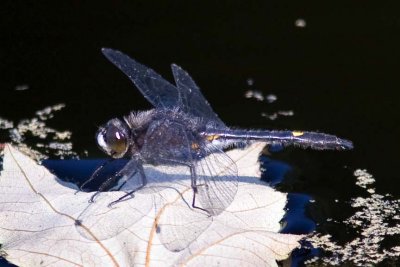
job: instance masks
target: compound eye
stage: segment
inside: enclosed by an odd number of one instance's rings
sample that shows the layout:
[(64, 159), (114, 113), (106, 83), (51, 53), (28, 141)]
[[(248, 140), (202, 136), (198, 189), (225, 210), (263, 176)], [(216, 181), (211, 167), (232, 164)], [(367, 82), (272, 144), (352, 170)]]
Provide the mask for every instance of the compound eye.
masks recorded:
[(128, 149), (128, 132), (125, 126), (118, 120), (112, 120), (103, 128), (101, 128), (97, 134), (97, 141), (99, 145), (106, 153), (115, 158), (122, 158)]
[(125, 153), (127, 146), (127, 138), (122, 131), (115, 127), (111, 127), (107, 129), (107, 130), (105, 138), (106, 142), (107, 143), (109, 147), (114, 153), (119, 154)]

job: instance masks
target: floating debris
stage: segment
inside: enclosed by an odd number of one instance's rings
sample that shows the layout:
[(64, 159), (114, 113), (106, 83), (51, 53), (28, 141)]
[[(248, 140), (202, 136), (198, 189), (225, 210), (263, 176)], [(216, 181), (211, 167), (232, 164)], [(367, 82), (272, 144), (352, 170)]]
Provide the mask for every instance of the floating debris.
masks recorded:
[(15, 90), (18, 91), (22, 91), (27, 90), (29, 89), (29, 85), (25, 84), (23, 84), (15, 86)]
[(375, 183), (375, 180), (373, 176), (365, 171), (366, 170), (361, 170), (359, 169), (355, 171), (354, 174), (357, 177), (359, 177), (359, 179), (357, 179), (356, 184), (357, 185), (365, 189), (367, 189), (367, 186)]
[(246, 80), (248, 86), (253, 86), (254, 84), (254, 79), (250, 78), (248, 78), (247, 81)]
[(270, 114), (263, 112), (262, 111), (261, 116), (266, 118), (270, 120), (274, 120), (278, 118), (280, 116), (293, 116), (294, 114), (295, 113), (291, 110), (287, 110), (289, 111), (278, 111), (271, 114)]
[(296, 20), (295, 21), (295, 26), (301, 28), (307, 27), (306, 26), (306, 21), (304, 19), (300, 18)]
[(268, 94), (266, 97), (266, 99), (268, 103), (272, 103), (276, 101), (277, 100), (277, 96), (273, 94)]
[(253, 98), (257, 100), (258, 101), (264, 101), (265, 97), (264, 96), (260, 91), (256, 90), (249, 90), (245, 92), (245, 97), (248, 98)]
[(46, 120), (54, 117), (54, 112), (59, 111), (65, 107), (65, 104), (61, 103), (56, 105), (50, 106), (36, 112), (36, 115), (42, 120)]
[(0, 129), (5, 129), (3, 130), (13, 128), (13, 124), (14, 126), (13, 122), (2, 118), (0, 118)]
[(358, 236), (342, 246), (333, 241), (331, 235), (322, 235), (317, 233), (307, 239), (315, 248), (319, 248), (326, 252), (327, 256), (317, 257), (307, 261), (306, 264), (316, 264), (320, 263), (332, 265), (339, 265), (350, 264), (356, 266), (373, 266), (386, 260), (395, 259), (400, 256), (400, 245), (395, 245), (388, 248), (388, 240), (398, 238), (393, 244), (399, 244), (400, 226), (400, 200), (395, 199), (389, 194), (384, 195), (376, 194), (374, 188), (367, 188), (375, 182), (375, 178), (365, 170), (358, 170), (354, 171), (354, 175), (357, 179), (356, 184), (362, 188), (366, 189), (367, 197), (358, 197), (351, 200), (351, 207), (358, 209), (354, 214), (343, 222), (347, 226), (357, 231)]
[[(19, 149), (32, 158), (39, 161), (49, 157), (47, 156), (55, 156), (60, 158), (69, 157), (78, 158), (78, 155), (72, 149), (72, 143), (65, 141), (70, 139), (72, 134), (70, 131), (61, 131), (51, 128), (46, 125), (45, 121), (54, 117), (54, 112), (58, 111), (64, 108), (66, 104), (59, 104), (50, 106), (36, 112), (36, 117), (29, 119), (24, 119), (17, 123), (14, 128), (15, 122), (0, 118), (0, 130), (8, 130), (8, 136), (11, 142), (16, 145)], [(34, 145), (36, 149), (25, 143), (26, 139), (30, 139), (29, 143)], [(31, 141), (32, 137), (35, 141)]]
[(245, 97), (251, 99), (249, 98), (253, 98), (257, 100), (258, 101), (265, 101), (269, 103), (272, 103), (276, 101), (277, 100), (277, 96), (273, 94), (263, 95), (263, 93), (261, 91), (257, 90), (249, 90), (245, 92)]
[(11, 135), (9, 135), (12, 141), (16, 143), (22, 143), (24, 139), (23, 138), (21, 134), (16, 128), (12, 128), (11, 130), (10, 128), (9, 134)]

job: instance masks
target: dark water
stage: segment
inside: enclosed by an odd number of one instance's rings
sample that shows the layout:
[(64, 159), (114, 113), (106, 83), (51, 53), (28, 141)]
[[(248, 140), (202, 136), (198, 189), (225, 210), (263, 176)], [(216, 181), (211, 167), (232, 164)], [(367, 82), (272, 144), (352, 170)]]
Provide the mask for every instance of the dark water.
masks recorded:
[[(326, 3), (267, 1), (219, 1), (215, 3), (187, 3), (183, 1), (105, 1), (87, 2), (77, 0), (37, 4), (33, 1), (1, 1), (0, 6), (0, 83), (1, 95), (0, 116), (12, 120), (31, 117), (36, 110), (57, 103), (66, 103), (67, 107), (48, 124), (60, 130), (69, 128), (73, 133), (74, 149), (79, 152), (88, 151), (90, 157), (102, 157), (93, 140), (96, 127), (112, 117), (126, 114), (133, 109), (148, 109), (149, 105), (126, 77), (100, 54), (100, 47), (111, 47), (123, 51), (144, 64), (151, 67), (168, 79), (173, 78), (168, 65), (173, 62), (179, 64), (192, 75), (215, 110), (228, 125), (255, 128), (317, 130), (338, 135), (353, 140), (356, 149), (350, 152), (317, 152), (290, 148), (273, 154), (272, 158), (290, 166), (284, 177), (276, 183), (280, 190), (292, 193), (294, 205), (309, 197), (318, 201), (306, 207), (304, 212), (320, 232), (334, 233), (338, 241), (345, 241), (348, 235), (341, 226), (327, 223), (326, 218), (345, 219), (353, 212), (345, 203), (357, 193), (352, 172), (358, 168), (365, 168), (377, 178), (376, 190), (382, 194), (389, 193), (399, 198), (399, 181), (395, 167), (399, 164), (400, 133), (398, 105), (400, 82), (399, 68), (400, 56), (400, 20), (397, 5), (361, 3), (357, 1)], [(257, 89), (266, 94), (273, 93), (279, 98), (272, 104), (243, 98), (247, 89)], [(261, 112), (273, 112), (280, 110), (293, 110), (295, 115), (271, 121), (261, 116)], [(306, 28), (295, 27), (295, 21), (300, 18), (306, 19)], [(15, 87), (27, 84), (29, 90), (17, 91)], [(251, 87), (245, 82), (250, 78), (255, 81)], [(310, 229), (308, 223), (299, 230)], [(289, 232), (298, 232), (294, 225)]]

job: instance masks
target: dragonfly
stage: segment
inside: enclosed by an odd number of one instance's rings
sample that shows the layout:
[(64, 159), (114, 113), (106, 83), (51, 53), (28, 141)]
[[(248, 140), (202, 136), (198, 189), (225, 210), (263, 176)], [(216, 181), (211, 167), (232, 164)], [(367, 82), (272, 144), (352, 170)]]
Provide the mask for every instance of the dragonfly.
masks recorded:
[[(333, 135), (318, 132), (281, 130), (254, 130), (230, 128), (219, 118), (201, 92), (199, 88), (189, 74), (179, 66), (175, 64), (171, 65), (175, 85), (166, 80), (152, 69), (141, 64), (120, 51), (108, 48), (102, 48), (103, 55), (127, 76), (154, 108), (146, 111), (134, 111), (126, 116), (111, 119), (104, 125), (100, 127), (96, 135), (98, 146), (113, 159), (127, 158), (128, 162), (123, 168), (101, 185), (97, 193), (92, 198), (92, 202), (99, 191), (104, 191), (113, 183), (123, 177), (125, 181), (136, 175), (140, 177), (135, 188), (111, 203), (112, 205), (129, 198), (136, 192), (145, 187), (148, 181), (143, 165), (147, 164), (154, 165), (185, 166), (190, 170), (191, 186), (193, 191), (192, 208), (204, 211), (211, 216), (217, 216), (231, 204), (237, 191), (237, 169), (235, 164), (225, 152), (227, 148), (238, 147), (245, 147), (255, 141), (261, 141), (272, 145), (295, 146), (320, 150), (348, 150), (353, 148), (352, 142)], [(97, 175), (93, 175), (90, 179), (81, 186), (83, 186)]]
[[(332, 135), (316, 132), (282, 130), (254, 130), (231, 128), (226, 125), (213, 110), (190, 75), (175, 63), (171, 65), (175, 85), (170, 83), (153, 70), (143, 65), (121, 52), (110, 48), (103, 48), (102, 52), (106, 58), (125, 74), (153, 106), (153, 109), (145, 111), (133, 111), (129, 114), (120, 118), (113, 118), (97, 130), (96, 137), (98, 146), (113, 160), (124, 158), (128, 162), (118, 171), (114, 172), (101, 184), (88, 202), (96, 201), (96, 205), (89, 205), (80, 215), (76, 225), (79, 232), (88, 239), (94, 239), (85, 229), (89, 227), (98, 239), (109, 239), (139, 220), (152, 209), (153, 203), (156, 207), (165, 204), (156, 202), (146, 192), (148, 183), (154, 189), (154, 171), (148, 165), (158, 166), (166, 175), (189, 177), (192, 194), (190, 203), (181, 195), (182, 202), (173, 204), (169, 203), (169, 209), (160, 209), (162, 214), (157, 223), (157, 233), (163, 245), (171, 251), (180, 251), (187, 248), (210, 224), (214, 217), (225, 211), (235, 198), (238, 188), (238, 172), (236, 164), (225, 152), (234, 147), (244, 148), (259, 140), (271, 145), (294, 146), (319, 150), (348, 150), (353, 148), (352, 142)], [(134, 197), (140, 205), (140, 213), (137, 209), (127, 212), (123, 209), (104, 210), (103, 204), (107, 203), (109, 207)], [(123, 191), (122, 196), (110, 203), (109, 198), (98, 195), (114, 187), (115, 182), (119, 182), (116, 190)], [(98, 176), (108, 163), (103, 163), (82, 186), (81, 190)], [(128, 181), (130, 186), (124, 186)]]

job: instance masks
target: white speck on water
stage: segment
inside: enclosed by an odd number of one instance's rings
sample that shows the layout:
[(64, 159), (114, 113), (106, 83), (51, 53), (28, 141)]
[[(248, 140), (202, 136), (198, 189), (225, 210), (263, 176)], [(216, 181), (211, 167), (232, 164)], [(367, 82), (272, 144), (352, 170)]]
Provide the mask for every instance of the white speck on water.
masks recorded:
[(266, 99), (268, 103), (272, 103), (276, 101), (278, 99), (276, 95), (272, 94), (268, 94), (266, 97)]
[(286, 111), (278, 111), (278, 114), (282, 116), (294, 116), (294, 111), (290, 110)]
[(16, 91), (22, 91), (27, 90), (29, 89), (29, 85), (25, 84), (20, 84), (22, 85), (16, 85), (15, 88)]
[(245, 92), (245, 97), (248, 98), (253, 98), (257, 100), (258, 101), (262, 101), (266, 98), (264, 96), (260, 91), (256, 90), (249, 90)]
[(302, 18), (297, 18), (299, 19), (295, 20), (295, 26), (301, 28), (307, 27), (306, 26), (306, 21)]
[(269, 114), (264, 112), (263, 113), (262, 111), (261, 116), (269, 119), (270, 120), (274, 120), (278, 118), (278, 114), (276, 113)]
[(248, 78), (246, 81), (248, 86), (253, 86), (254, 84), (254, 79), (252, 78)]
[(270, 114), (263, 112), (262, 111), (261, 116), (266, 118), (270, 120), (274, 120), (278, 118), (280, 116), (293, 116), (294, 114), (295, 113), (291, 110), (287, 110), (289, 111), (278, 111)]

